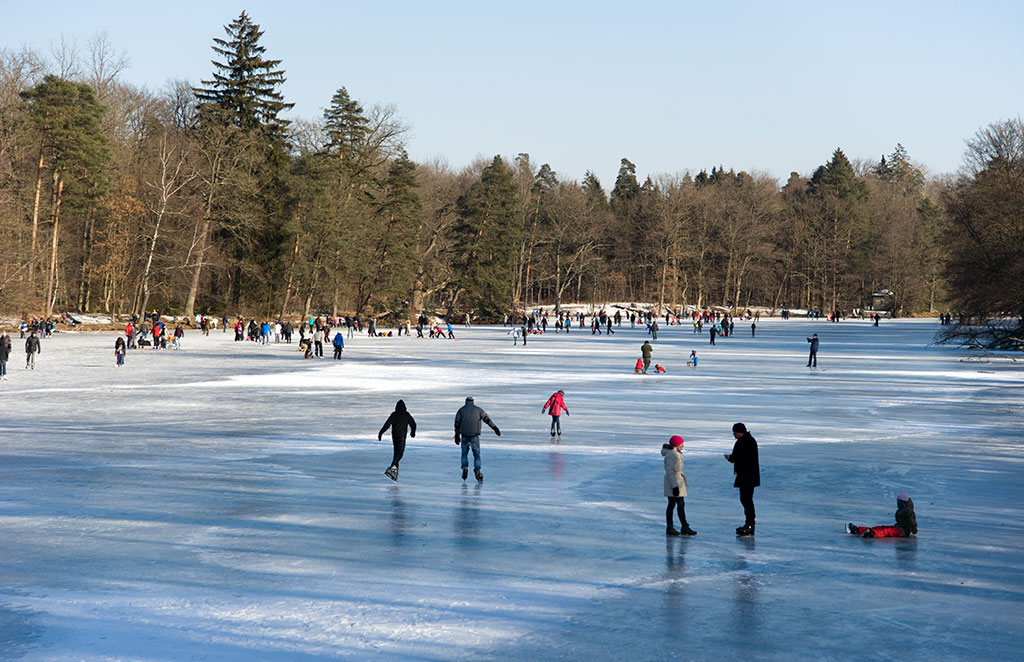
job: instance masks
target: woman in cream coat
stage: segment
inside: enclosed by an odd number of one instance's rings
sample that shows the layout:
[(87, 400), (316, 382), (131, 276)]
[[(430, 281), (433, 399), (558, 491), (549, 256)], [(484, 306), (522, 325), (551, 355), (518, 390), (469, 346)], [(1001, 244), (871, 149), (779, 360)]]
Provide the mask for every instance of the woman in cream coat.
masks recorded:
[[(665, 473), (664, 484), (664, 493), (668, 500), (668, 506), (666, 511), (667, 535), (674, 536), (681, 535), (696, 535), (697, 533), (688, 526), (685, 515), (684, 500), (686, 493), (686, 479), (683, 473), (683, 465), (682, 448), (684, 441), (682, 437), (675, 435), (670, 438), (669, 443), (663, 445), (661, 452), (664, 458)], [(677, 511), (680, 522), (680, 530), (675, 529), (673, 523), (673, 509)]]

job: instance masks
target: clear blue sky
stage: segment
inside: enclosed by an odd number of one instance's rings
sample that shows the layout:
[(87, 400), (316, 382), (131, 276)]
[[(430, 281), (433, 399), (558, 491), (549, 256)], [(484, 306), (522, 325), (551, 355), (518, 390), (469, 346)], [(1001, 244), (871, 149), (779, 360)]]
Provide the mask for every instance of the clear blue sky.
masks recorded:
[(783, 181), (792, 170), (808, 175), (840, 146), (850, 158), (879, 159), (901, 141), (915, 161), (937, 174), (958, 169), (966, 140), (984, 125), (1024, 113), (1024, 2), (1013, 0), (836, 3), (816, 1), (654, 2), (485, 2), (405, 1), (397, 2), (95, 2), (0, 0), (0, 48), (31, 47), (45, 53), (64, 36), (83, 45), (92, 36), (105, 31), (114, 47), (126, 51), (132, 63), (123, 78), (157, 91), (175, 77), (196, 82), (211, 75), (212, 41), (244, 9), (263, 30), (268, 57), (281, 59), (288, 79), (282, 93), (296, 105), (289, 117), (316, 118), (341, 85), (363, 104), (393, 103), (412, 130), (408, 150), (415, 161), (441, 157), (457, 168), (480, 156), (529, 154), (538, 165), (547, 162), (565, 179), (579, 179), (590, 168), (610, 190), (622, 156), (636, 163), (639, 176), (723, 167), (768, 172)]

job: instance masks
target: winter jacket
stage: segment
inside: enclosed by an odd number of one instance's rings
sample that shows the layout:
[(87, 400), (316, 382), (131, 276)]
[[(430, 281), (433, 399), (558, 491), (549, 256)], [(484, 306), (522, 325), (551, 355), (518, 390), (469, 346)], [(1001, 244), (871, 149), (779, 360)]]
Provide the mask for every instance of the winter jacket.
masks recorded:
[(818, 350), (819, 346), (819, 338), (808, 338), (807, 341), (810, 345), (810, 352), (815, 354)]
[[(333, 342), (333, 346), (337, 348), (338, 347), (344, 347), (344, 339), (341, 332), (338, 332), (334, 337)], [(398, 401), (401, 403), (401, 400)], [(403, 408), (404, 410), (404, 403)]]
[(642, 357), (648, 360), (651, 358), (652, 350), (652, 346), (646, 340), (641, 347)]
[(0, 339), (0, 361), (8, 361), (12, 348), (12, 344), (10, 336), (2, 336)]
[(458, 410), (455, 417), (454, 426), (455, 432), (464, 437), (470, 437), (479, 436), (481, 432), (481, 421), (485, 423), (498, 434), (498, 428), (493, 423), (483, 409), (474, 404), (472, 398), (467, 398), (465, 405)]
[(905, 538), (911, 534), (917, 534), (918, 532), (914, 507), (912, 498), (905, 502), (898, 502), (899, 507), (895, 514), (896, 525), (902, 532)]
[(733, 463), (736, 476), (733, 487), (756, 487), (760, 485), (758, 451), (756, 441), (749, 433), (745, 433), (742, 437), (736, 440), (729, 461)]
[(408, 431), (413, 439), (415, 438), (416, 430), (416, 424), (414, 419), (407, 411), (406, 405), (403, 400), (398, 400), (395, 409), (390, 415), (381, 429), (378, 434), (378, 440), (390, 428), (394, 442), (404, 442)]
[(546, 409), (551, 416), (560, 416), (563, 409), (568, 414), (568, 410), (564, 402), (563, 395), (557, 392), (551, 396), (542, 409), (542, 414)]
[[(684, 463), (681, 448), (671, 446), (670, 444), (664, 444), (662, 448), (661, 453), (664, 458), (665, 473), (664, 480), (664, 494), (667, 497), (680, 496), (687, 496), (686, 486), (687, 482), (683, 470)], [(674, 488), (678, 488), (678, 494), (673, 493)]]
[(27, 354), (41, 353), (41, 345), (38, 337), (32, 334), (26, 341), (25, 349)]

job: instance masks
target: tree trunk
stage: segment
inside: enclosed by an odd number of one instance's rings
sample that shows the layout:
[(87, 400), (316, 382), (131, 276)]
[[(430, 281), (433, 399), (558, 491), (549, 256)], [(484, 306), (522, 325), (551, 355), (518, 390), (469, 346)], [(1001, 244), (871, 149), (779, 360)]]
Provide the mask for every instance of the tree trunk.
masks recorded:
[(290, 262), (286, 286), (286, 290), (282, 307), (281, 316), (282, 320), (286, 316), (294, 283), (294, 273), (299, 253), (300, 237), (300, 233), (296, 232), (295, 240)]
[(45, 316), (50, 317), (53, 311), (56, 289), (56, 278), (59, 226), (62, 195), (64, 183), (60, 175), (59, 170), (55, 170), (53, 176), (54, 184), (53, 227), (50, 268), (48, 281), (45, 311)]
[(41, 140), (39, 162), (37, 172), (37, 178), (32, 221), (31, 249), (28, 273), (29, 282), (34, 281), (34, 269), (37, 258), (37, 239), (39, 212), (44, 162), (44, 144)]

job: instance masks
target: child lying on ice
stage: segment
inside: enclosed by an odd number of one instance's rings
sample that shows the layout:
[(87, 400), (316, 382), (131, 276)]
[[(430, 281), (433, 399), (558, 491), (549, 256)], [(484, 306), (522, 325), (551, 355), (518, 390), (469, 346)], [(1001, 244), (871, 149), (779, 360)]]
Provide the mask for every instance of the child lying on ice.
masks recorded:
[(918, 532), (913, 503), (908, 494), (905, 490), (897, 498), (897, 510), (895, 514), (896, 526), (859, 527), (851, 523), (847, 524), (849, 533), (867, 538), (902, 537), (907, 537)]

